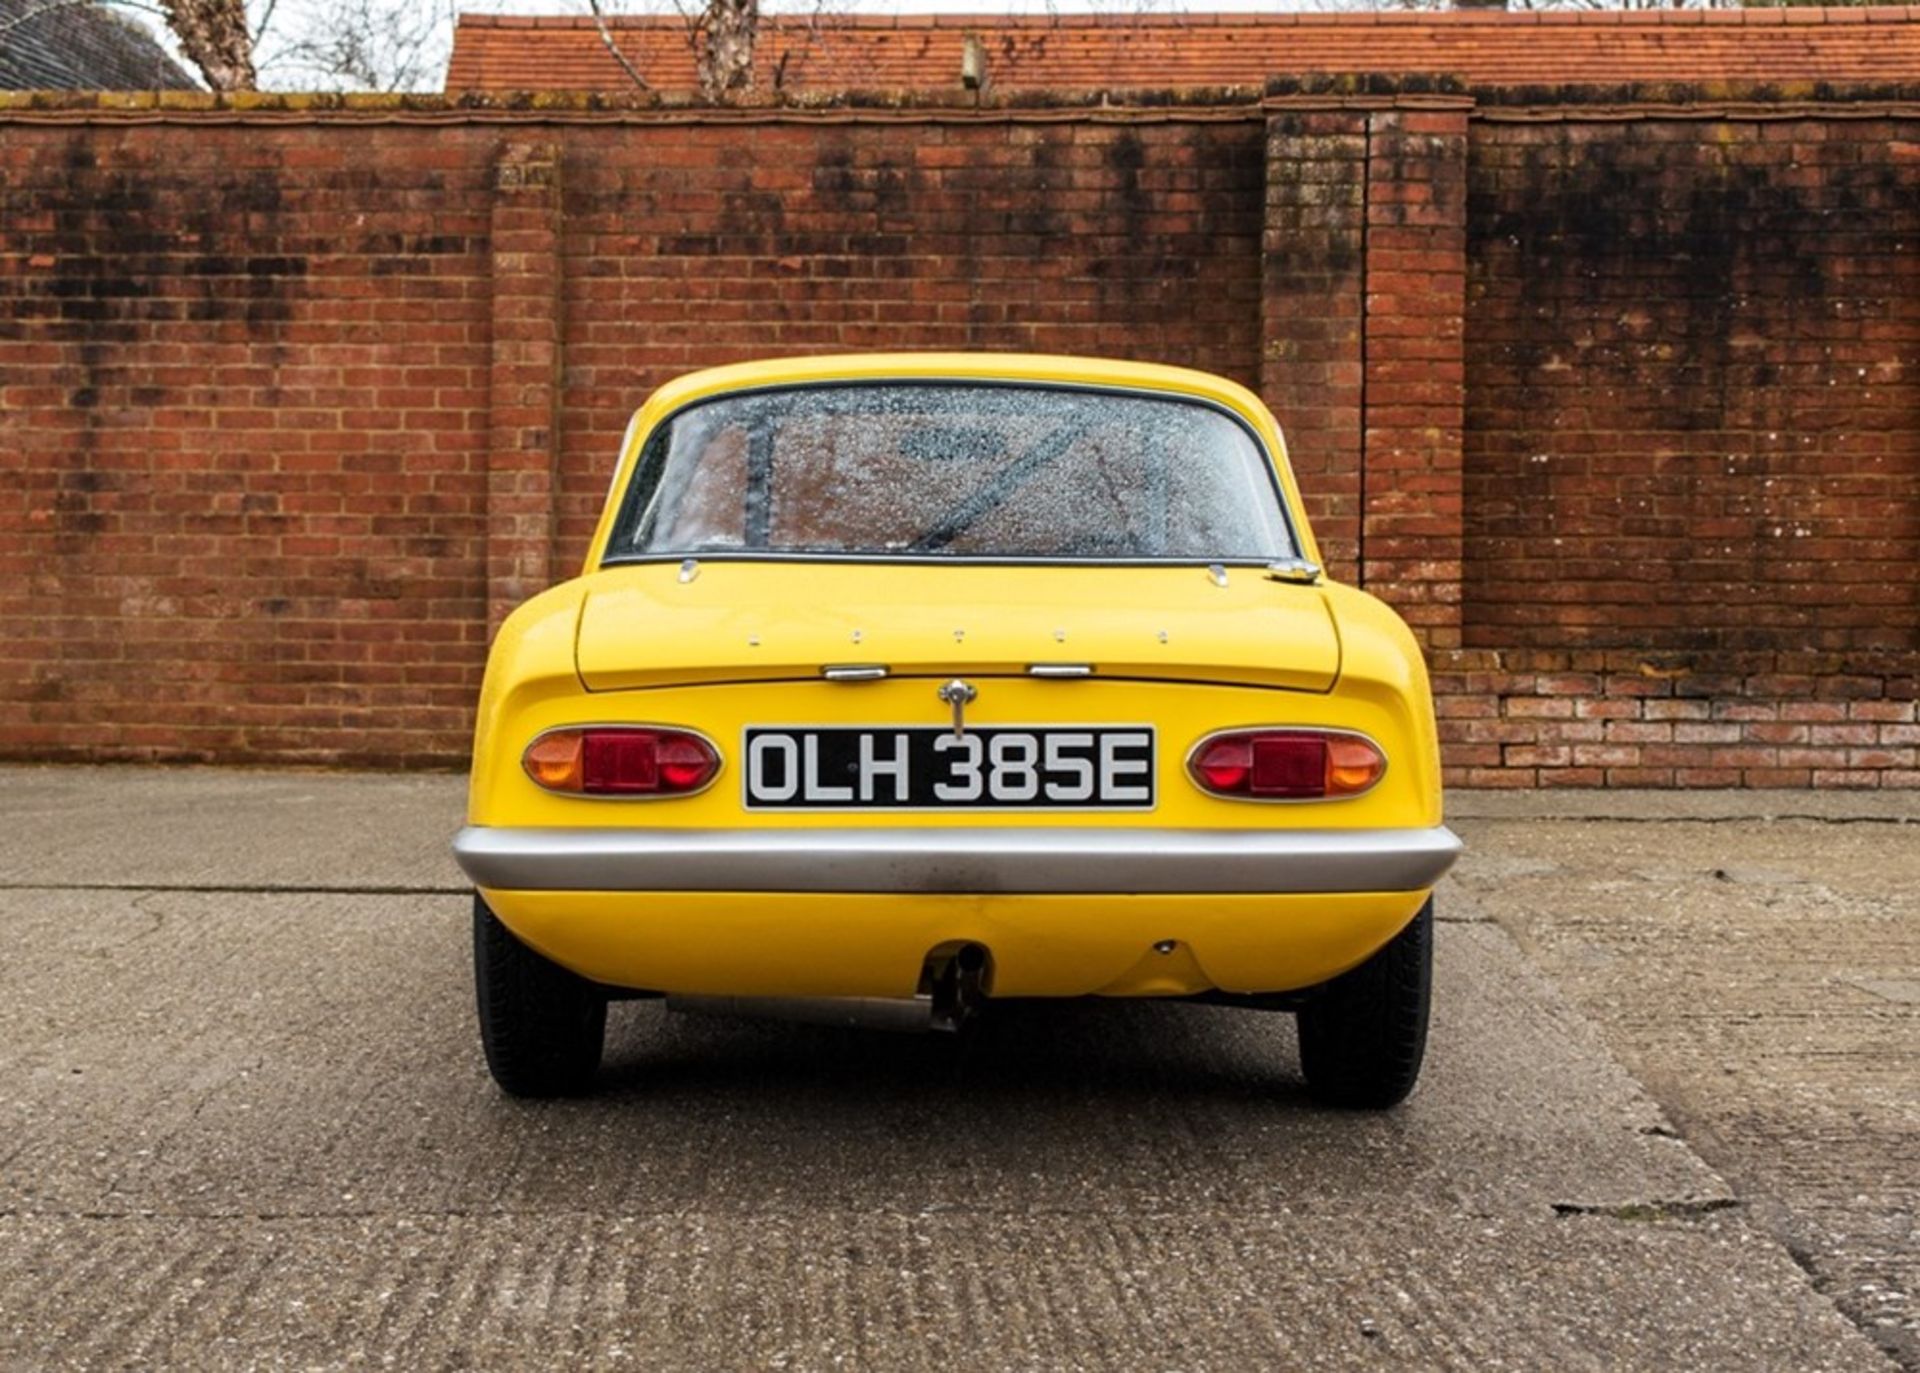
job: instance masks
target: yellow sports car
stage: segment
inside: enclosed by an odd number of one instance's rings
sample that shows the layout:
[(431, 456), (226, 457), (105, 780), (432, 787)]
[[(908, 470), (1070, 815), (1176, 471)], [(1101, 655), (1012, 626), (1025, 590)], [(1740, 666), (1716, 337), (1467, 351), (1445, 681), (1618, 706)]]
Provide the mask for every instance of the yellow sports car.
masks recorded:
[(993, 998), (1101, 996), (1184, 998), (1296, 1013), (1305, 1081), (1323, 1102), (1383, 1108), (1410, 1092), (1424, 1056), (1431, 968), (1431, 889), (1460, 849), (1444, 824), (1432, 703), (1419, 646), (1378, 600), (1324, 578), (1274, 419), (1251, 392), (1218, 377), (1167, 367), (1042, 355), (910, 354), (792, 359), (702, 371), (662, 387), (634, 417), (582, 574), (519, 606), (494, 643), (479, 704), (468, 817), (454, 851), (477, 888), (474, 925), (479, 1017), (488, 1065), (506, 1092), (536, 1096), (583, 1091), (599, 1066), (608, 1000), (663, 994), (674, 1007), (952, 1029)]

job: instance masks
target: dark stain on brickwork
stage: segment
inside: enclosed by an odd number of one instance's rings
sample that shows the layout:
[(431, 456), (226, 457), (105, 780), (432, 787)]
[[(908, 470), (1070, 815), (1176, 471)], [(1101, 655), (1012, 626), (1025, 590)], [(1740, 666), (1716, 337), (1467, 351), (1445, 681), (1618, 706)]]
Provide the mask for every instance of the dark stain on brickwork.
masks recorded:
[(1920, 464), (1910, 423), (1920, 392), (1897, 352), (1918, 318), (1897, 266), (1920, 232), (1911, 168), (1859, 155), (1826, 126), (1645, 124), (1600, 138), (1590, 126), (1489, 135), (1470, 201), (1467, 492), (1467, 642), (1667, 648), (1709, 664), (1716, 653), (1803, 649), (1912, 650), (1920, 645), (1920, 615), (1911, 588), (1889, 599), (1885, 578), (1920, 557)]
[(1107, 147), (1106, 163), (1114, 179), (1113, 203), (1119, 231), (1129, 248), (1143, 247), (1145, 235), (1142, 226), (1151, 208), (1151, 197), (1142, 187), (1141, 172), (1147, 161), (1146, 151), (1140, 134), (1130, 127), (1119, 130)]
[(1361, 132), (1328, 133), (1315, 126), (1310, 116), (1293, 113), (1276, 115), (1268, 123), (1265, 256), (1264, 272), (1281, 293), (1296, 288), (1311, 292), (1323, 290), (1326, 279), (1349, 277), (1359, 270), (1361, 259), (1360, 216), (1363, 212), (1367, 141)]
[(269, 331), (291, 318), (291, 298), (309, 268), (305, 257), (250, 253), (257, 236), (248, 226), (249, 215), (273, 216), (282, 204), (278, 176), (265, 170), (228, 173), (209, 186), (183, 178), (174, 182), (152, 167), (103, 167), (81, 132), (68, 144), (62, 184), (44, 189), (40, 201), (58, 226), (51, 231), (26, 234), (26, 251), (53, 259), (52, 271), (29, 279), (15, 307), (21, 318), (41, 321), (53, 338), (100, 344), (131, 344), (139, 338), (142, 323), (183, 309), (186, 319), (209, 323), (239, 320), (255, 335)]

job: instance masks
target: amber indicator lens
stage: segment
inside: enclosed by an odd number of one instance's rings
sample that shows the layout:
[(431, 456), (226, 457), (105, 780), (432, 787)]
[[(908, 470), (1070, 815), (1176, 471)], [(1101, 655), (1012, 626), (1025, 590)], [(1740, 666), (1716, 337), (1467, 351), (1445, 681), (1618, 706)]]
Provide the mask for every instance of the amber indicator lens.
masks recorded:
[(1192, 777), (1202, 789), (1219, 795), (1278, 800), (1322, 799), (1356, 795), (1370, 788), (1385, 771), (1385, 758), (1371, 742), (1355, 736), (1308, 730), (1251, 730), (1210, 738), (1196, 753), (1189, 764)]
[(578, 792), (581, 788), (582, 738), (578, 732), (558, 732), (544, 735), (527, 748), (523, 761), (527, 772), (536, 783), (549, 790)]
[(1330, 736), (1327, 740), (1327, 794), (1331, 796), (1353, 795), (1367, 790), (1379, 780), (1385, 769), (1385, 760), (1376, 747), (1368, 741), (1347, 736)]
[(545, 789), (594, 796), (646, 796), (684, 794), (702, 789), (718, 771), (719, 757), (705, 740), (689, 732), (659, 729), (600, 727), (550, 731), (527, 748), (523, 760), (528, 775)]

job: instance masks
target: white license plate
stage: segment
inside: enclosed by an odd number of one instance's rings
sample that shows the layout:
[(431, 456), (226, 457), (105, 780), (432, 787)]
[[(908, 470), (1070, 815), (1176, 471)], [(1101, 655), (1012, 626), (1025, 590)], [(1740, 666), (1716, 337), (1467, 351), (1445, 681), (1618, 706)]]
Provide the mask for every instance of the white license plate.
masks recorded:
[(958, 735), (949, 726), (749, 727), (744, 734), (743, 802), (749, 810), (1151, 810), (1155, 804), (1156, 736), (1151, 726), (1064, 726), (971, 728)]

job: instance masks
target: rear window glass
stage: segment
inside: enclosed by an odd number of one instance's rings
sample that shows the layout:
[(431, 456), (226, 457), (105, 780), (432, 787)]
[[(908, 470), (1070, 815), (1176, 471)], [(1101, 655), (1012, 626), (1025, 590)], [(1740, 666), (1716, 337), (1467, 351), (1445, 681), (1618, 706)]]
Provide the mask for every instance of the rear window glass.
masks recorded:
[(1170, 397), (1061, 388), (889, 382), (771, 390), (722, 397), (683, 409), (648, 438), (608, 551), (608, 559), (765, 554), (975, 559), (1170, 560), (1271, 560), (1294, 555), (1270, 463), (1248, 428), (1211, 406)]

